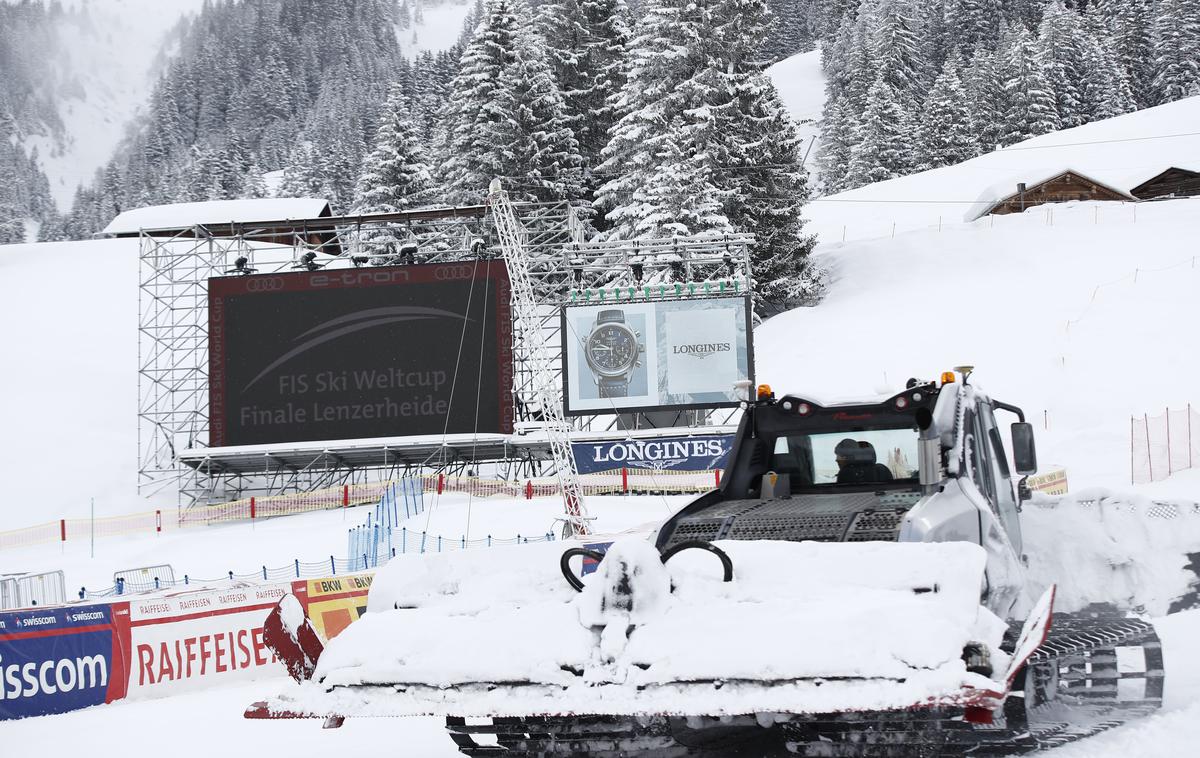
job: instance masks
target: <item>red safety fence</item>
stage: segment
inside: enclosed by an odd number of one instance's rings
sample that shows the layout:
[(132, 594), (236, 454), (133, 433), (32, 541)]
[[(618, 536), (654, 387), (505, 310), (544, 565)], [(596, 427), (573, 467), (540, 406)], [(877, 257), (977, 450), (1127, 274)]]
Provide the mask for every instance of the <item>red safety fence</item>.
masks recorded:
[(1166, 409), (1163, 414), (1131, 417), (1131, 481), (1136, 484), (1163, 480), (1176, 472), (1200, 466), (1200, 413), (1189, 404), (1185, 409)]
[[(262, 497), (257, 496), (218, 504), (193, 506), (176, 512), (156, 510), (111, 517), (65, 519), (0, 533), (0, 551), (52, 542), (65, 542), (120, 535), (159, 533), (178, 529), (269, 518), (340, 508), (377, 502), (392, 482), (368, 482), (319, 490)], [(579, 475), (585, 496), (632, 494), (684, 494), (705, 492), (720, 484), (720, 470), (691, 472), (626, 468), (600, 473)], [(554, 497), (560, 494), (556, 477), (509, 480), (439, 474), (427, 474), (419, 477), (427, 497), (451, 492), (481, 498), (498, 497), (515, 498)]]

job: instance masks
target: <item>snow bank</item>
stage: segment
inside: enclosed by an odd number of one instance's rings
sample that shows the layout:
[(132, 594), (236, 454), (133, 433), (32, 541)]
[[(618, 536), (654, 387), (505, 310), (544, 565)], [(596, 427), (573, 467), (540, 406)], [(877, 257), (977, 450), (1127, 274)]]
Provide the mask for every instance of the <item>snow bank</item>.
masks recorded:
[(1175, 600), (1189, 592), (1198, 577), (1186, 567), (1189, 553), (1200, 552), (1200, 503), (1155, 501), (1142, 496), (1092, 489), (1059, 498), (1037, 495), (1021, 515), (1030, 580), (1040, 588), (1057, 583), (1056, 609), (1065, 612), (1080, 610), (1091, 603), (1105, 602), (1159, 616), (1166, 614)]
[[(733, 560), (735, 581), (722, 583), (715, 557), (698, 553), (672, 560), (668, 577), (648, 542), (616, 542), (609, 567), (589, 576), (584, 592), (576, 595), (559, 573), (558, 560), (565, 544), (527, 546), (394, 561), (379, 572), (372, 586), (367, 615), (329, 643), (319, 662), (314, 685), (289, 693), (289, 708), (313, 712), (495, 714), (590, 712), (706, 714), (899, 707), (956, 694), (966, 685), (996, 686), (966, 671), (960, 655), (966, 642), (979, 641), (991, 646), (997, 670), (1003, 670), (1006, 656), (997, 649), (1006, 626), (978, 604), (985, 557), (980, 547), (964, 544), (718, 542)], [(410, 685), (404, 693), (340, 688), (397, 684)], [(488, 683), (520, 684), (489, 693)]]

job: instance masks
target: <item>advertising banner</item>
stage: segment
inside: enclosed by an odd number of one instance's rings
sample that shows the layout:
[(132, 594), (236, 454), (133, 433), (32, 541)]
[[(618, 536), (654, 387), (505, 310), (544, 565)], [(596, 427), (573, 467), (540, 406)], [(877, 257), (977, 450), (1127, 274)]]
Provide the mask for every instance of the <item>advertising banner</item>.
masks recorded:
[(733, 445), (734, 435), (705, 435), (684, 437), (598, 441), (572, 443), (572, 450), (579, 473), (585, 474), (624, 469), (640, 469), (686, 471), (709, 471), (724, 468)]
[(513, 420), (510, 286), (503, 260), (482, 260), (428, 265), (391, 266), (213, 278), (209, 280), (210, 445), (218, 446), (470, 432), (511, 433)]
[(128, 633), (129, 611), (127, 602), (109, 605), (86, 605), (0, 613), (0, 720), (59, 713), (113, 701), (125, 696), (129, 660)]
[(293, 583), (293, 592), (300, 599), (313, 626), (323, 639), (330, 640), (366, 612), (367, 596), (373, 577), (371, 573), (297, 581)]
[(130, 697), (155, 697), (198, 689), (227, 681), (283, 673), (263, 639), (263, 624), (270, 611), (283, 595), (292, 591), (291, 583), (188, 593), (129, 601), (130, 618), (131, 656), (128, 688)]
[(750, 302), (748, 297), (714, 298), (565, 307), (562, 312), (564, 404), (567, 415), (736, 406), (736, 382), (753, 379), (752, 332), (750, 326)]

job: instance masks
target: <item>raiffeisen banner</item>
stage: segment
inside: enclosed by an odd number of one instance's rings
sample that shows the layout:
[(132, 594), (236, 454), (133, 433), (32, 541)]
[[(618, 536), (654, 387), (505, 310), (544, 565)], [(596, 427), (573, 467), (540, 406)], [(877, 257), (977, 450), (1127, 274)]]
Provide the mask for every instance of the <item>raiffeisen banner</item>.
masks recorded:
[(564, 410), (571, 415), (737, 406), (739, 399), (736, 386), (739, 381), (753, 381), (753, 357), (750, 302), (747, 296), (697, 299), (633, 302), (564, 307), (562, 311)]
[(734, 435), (707, 435), (686, 437), (616, 440), (572, 443), (572, 450), (579, 473), (584, 474), (626, 469), (638, 469), (684, 471), (709, 471), (724, 468), (733, 445)]
[(129, 611), (127, 602), (108, 605), (92, 605), (28, 610), (0, 613), (0, 719), (4, 720), (65, 712), (113, 701), (125, 697), (128, 666), (128, 635)]
[(275, 658), (263, 641), (263, 625), (269, 612), (283, 595), (291, 591), (291, 583), (275, 585), (249, 586), (130, 601), (131, 658), (128, 689), (130, 697), (153, 697), (206, 687), (220, 682), (278, 673)]

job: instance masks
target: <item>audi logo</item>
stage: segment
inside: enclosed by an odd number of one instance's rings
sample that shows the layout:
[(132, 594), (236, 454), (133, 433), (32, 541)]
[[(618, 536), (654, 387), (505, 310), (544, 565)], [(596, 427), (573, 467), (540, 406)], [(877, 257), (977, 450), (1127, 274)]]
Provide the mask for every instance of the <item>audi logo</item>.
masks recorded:
[(433, 272), (433, 278), (438, 281), (473, 278), (474, 272), (473, 266), (464, 264), (462, 265), (446, 265), (435, 268)]
[(275, 291), (283, 289), (284, 285), (283, 279), (279, 277), (248, 277), (245, 281), (246, 291), (251, 292), (256, 292)]

